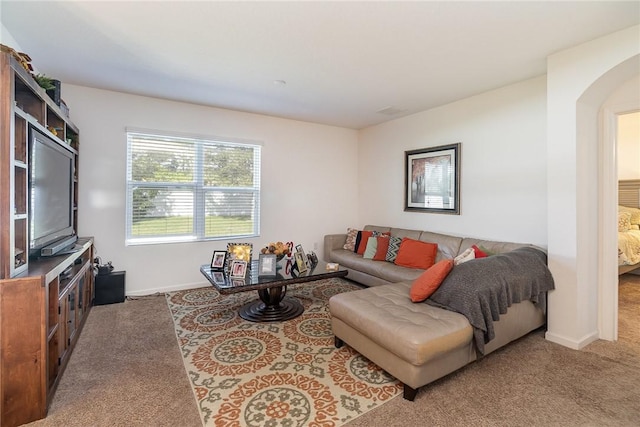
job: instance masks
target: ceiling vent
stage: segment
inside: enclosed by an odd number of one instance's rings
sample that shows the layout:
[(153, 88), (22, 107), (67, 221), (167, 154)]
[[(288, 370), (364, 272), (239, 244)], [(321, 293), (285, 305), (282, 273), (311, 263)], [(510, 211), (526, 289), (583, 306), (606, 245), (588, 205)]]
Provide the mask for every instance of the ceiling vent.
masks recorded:
[(399, 114), (408, 111), (405, 109), (401, 109), (391, 106), (378, 110), (376, 113), (391, 116)]

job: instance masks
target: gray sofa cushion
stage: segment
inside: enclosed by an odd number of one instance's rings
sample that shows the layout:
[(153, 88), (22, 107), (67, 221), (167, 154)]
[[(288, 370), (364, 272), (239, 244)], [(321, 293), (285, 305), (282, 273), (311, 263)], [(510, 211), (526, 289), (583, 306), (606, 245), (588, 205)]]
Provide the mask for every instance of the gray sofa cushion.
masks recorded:
[(356, 270), (382, 279), (393, 283), (403, 281), (413, 281), (422, 274), (425, 270), (415, 269), (399, 266), (386, 261), (375, 261), (371, 259), (367, 259), (350, 251), (342, 249), (338, 249), (331, 252), (331, 261), (336, 262), (350, 270)]

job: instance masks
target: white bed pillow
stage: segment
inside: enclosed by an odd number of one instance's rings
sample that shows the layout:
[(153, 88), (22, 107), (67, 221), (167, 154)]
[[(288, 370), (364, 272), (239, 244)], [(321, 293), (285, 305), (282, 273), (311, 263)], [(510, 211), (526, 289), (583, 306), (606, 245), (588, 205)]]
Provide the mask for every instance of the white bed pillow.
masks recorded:
[(627, 231), (631, 229), (631, 213), (627, 212), (619, 212), (618, 215), (618, 230), (619, 232), (623, 232)]
[(633, 225), (639, 225), (640, 223), (640, 209), (631, 207), (623, 206), (620, 205), (618, 209), (619, 212), (627, 212), (631, 214), (630, 223)]

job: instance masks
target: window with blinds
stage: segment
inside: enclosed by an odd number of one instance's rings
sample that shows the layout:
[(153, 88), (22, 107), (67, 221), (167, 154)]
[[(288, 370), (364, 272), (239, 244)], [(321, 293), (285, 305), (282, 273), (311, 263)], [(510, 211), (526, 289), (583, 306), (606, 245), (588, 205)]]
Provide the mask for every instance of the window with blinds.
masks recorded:
[(260, 195), (260, 170), (261, 146), (257, 144), (127, 131), (127, 220), (126, 245), (250, 237), (259, 235)]

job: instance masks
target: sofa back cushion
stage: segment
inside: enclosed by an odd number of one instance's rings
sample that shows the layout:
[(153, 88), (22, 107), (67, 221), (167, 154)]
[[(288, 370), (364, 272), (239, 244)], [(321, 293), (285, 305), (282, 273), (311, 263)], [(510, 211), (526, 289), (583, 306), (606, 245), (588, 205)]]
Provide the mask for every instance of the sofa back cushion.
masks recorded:
[[(464, 238), (459, 249), (459, 255), (467, 249), (476, 246), (488, 254), (495, 254), (509, 252), (522, 247), (535, 247), (535, 245), (518, 243), (502, 242), (483, 240), (472, 238)], [(535, 248), (540, 249), (546, 253), (545, 249)]]
[(436, 243), (438, 246), (438, 251), (435, 262), (438, 262), (444, 259), (454, 259), (459, 254), (460, 246), (463, 240), (463, 238), (455, 236), (431, 232), (422, 231), (419, 238), (420, 241)]
[(418, 241), (422, 232), (423, 231), (398, 228), (391, 228), (390, 232), (391, 236), (402, 238), (410, 238)]

